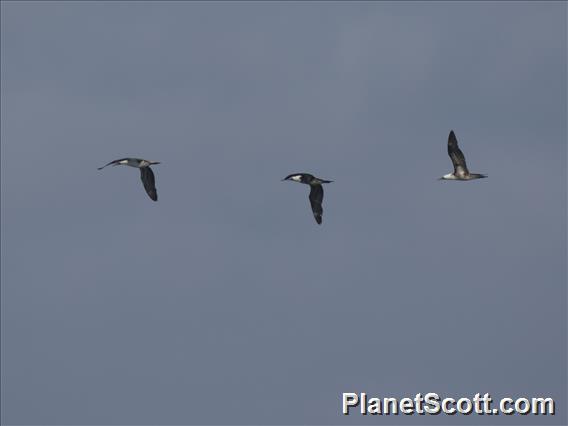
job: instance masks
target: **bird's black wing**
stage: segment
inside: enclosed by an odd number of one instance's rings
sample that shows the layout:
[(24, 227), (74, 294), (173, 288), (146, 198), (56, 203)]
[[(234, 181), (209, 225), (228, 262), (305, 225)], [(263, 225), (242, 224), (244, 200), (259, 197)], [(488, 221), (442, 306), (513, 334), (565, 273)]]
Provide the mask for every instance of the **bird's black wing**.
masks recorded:
[(141, 175), (141, 179), (143, 183), (145, 189), (148, 195), (153, 201), (157, 201), (157, 191), (155, 185), (155, 179), (154, 174), (150, 167), (141, 167), (140, 169)]
[(309, 198), (311, 205), (312, 211), (315, 219), (318, 224), (322, 224), (322, 216), (323, 212), (322, 203), (324, 194), (322, 185), (311, 185), (311, 189), (310, 191)]
[(457, 139), (453, 131), (451, 131), (448, 138), (448, 154), (450, 157), (454, 167), (454, 174), (459, 175), (465, 174), (469, 174), (469, 172), (466, 163), (465, 157), (463, 153), (458, 146)]

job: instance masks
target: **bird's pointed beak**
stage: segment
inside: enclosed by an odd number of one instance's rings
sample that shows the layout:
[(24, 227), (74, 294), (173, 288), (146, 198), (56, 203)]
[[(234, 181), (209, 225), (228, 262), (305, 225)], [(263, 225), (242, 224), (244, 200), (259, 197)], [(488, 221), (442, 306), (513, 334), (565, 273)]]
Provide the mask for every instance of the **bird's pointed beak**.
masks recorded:
[(152, 161), (151, 164), (153, 165), (157, 164), (160, 164), (162, 162), (156, 161)]

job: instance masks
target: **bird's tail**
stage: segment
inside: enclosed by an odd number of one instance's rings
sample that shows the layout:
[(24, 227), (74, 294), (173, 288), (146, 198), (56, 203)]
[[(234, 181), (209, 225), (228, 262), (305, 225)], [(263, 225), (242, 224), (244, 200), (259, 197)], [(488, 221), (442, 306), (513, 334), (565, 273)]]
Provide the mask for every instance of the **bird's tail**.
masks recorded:
[(118, 164), (114, 161), (112, 161), (101, 167), (98, 167), (97, 170), (101, 170), (108, 166), (112, 164), (112, 165), (116, 165)]

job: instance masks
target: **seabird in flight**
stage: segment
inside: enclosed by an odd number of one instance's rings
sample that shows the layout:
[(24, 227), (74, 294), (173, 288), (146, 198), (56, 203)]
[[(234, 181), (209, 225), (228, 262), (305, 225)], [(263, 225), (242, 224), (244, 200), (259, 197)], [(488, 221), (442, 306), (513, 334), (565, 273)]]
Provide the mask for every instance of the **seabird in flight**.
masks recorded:
[(324, 180), (307, 173), (295, 173), (287, 176), (283, 181), (288, 180), (310, 185), (310, 191), (309, 198), (313, 214), (315, 219), (318, 224), (322, 224), (322, 217), (323, 211), (322, 204), (324, 192), (321, 184), (333, 182), (334, 181)]
[(145, 159), (129, 158), (124, 158), (122, 159), (114, 160), (103, 166), (98, 168), (98, 171), (110, 165), (116, 166), (119, 165), (126, 165), (131, 167), (135, 167), (140, 169), (141, 177), (142, 182), (146, 191), (148, 195), (153, 201), (157, 201), (157, 191), (155, 185), (155, 179), (154, 174), (150, 166), (154, 164), (160, 164), (160, 162), (144, 160)]
[(454, 167), (454, 172), (445, 175), (438, 180), (465, 180), (463, 181), (478, 179), (488, 177), (484, 174), (470, 173), (467, 167), (465, 158), (463, 153), (458, 146), (457, 139), (453, 130), (451, 130), (448, 139), (448, 154), (450, 157)]

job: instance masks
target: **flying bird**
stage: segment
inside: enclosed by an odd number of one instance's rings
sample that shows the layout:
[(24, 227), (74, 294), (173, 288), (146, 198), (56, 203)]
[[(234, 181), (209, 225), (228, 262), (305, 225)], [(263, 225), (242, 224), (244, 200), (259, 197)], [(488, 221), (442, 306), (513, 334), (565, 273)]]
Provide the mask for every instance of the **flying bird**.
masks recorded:
[(283, 181), (288, 180), (309, 185), (310, 185), (310, 191), (309, 198), (313, 214), (315, 219), (318, 224), (322, 224), (322, 217), (323, 211), (322, 204), (324, 193), (323, 188), (321, 184), (334, 182), (329, 180), (324, 180), (307, 173), (295, 173), (287, 176)]
[(457, 139), (453, 130), (451, 130), (448, 139), (448, 154), (453, 164), (454, 172), (445, 175), (438, 180), (462, 180), (464, 181), (478, 179), (488, 177), (484, 174), (470, 173), (467, 167), (465, 158), (463, 153), (458, 146)]
[(155, 185), (155, 176), (149, 165), (160, 164), (160, 162), (134, 158), (124, 158), (122, 159), (114, 160), (103, 166), (98, 168), (99, 171), (110, 165), (116, 166), (119, 165), (126, 165), (131, 167), (135, 167), (140, 169), (142, 183), (148, 195), (153, 201), (157, 201), (157, 191)]

